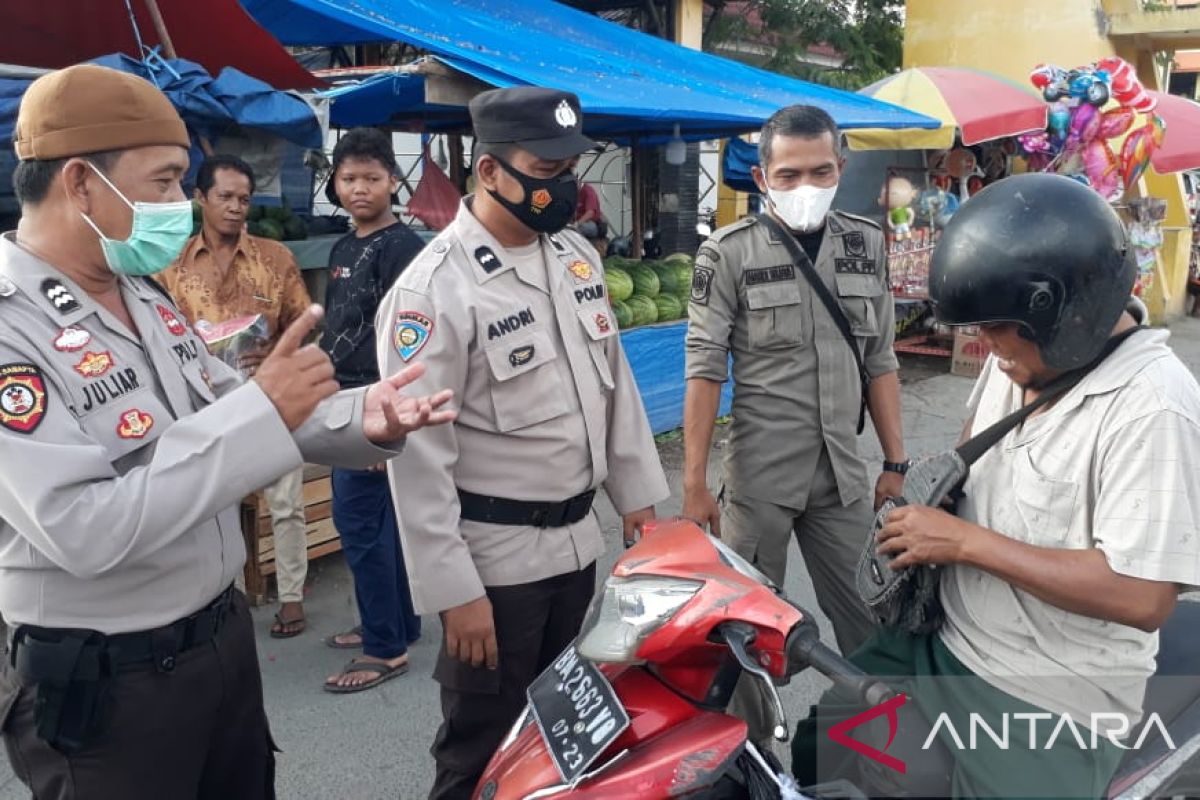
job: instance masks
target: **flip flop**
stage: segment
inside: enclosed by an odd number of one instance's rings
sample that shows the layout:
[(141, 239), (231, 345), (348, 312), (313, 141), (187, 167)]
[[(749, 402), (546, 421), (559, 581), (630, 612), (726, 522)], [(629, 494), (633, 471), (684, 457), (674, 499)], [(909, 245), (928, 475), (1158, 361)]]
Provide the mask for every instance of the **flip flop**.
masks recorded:
[(306, 618), (302, 616), (298, 618), (287, 620), (281, 617), (280, 613), (276, 612), (274, 616), (275, 622), (280, 628), (287, 628), (291, 626), (299, 625), (299, 629), (287, 630), (277, 630), (273, 625), (269, 633), (272, 639), (286, 639), (295, 637), (305, 632), (307, 626), (307, 622)]
[[(323, 642), (326, 646), (335, 649), (362, 649), (362, 644), (361, 639), (363, 631), (362, 626), (358, 625), (351, 629), (325, 638)], [(360, 640), (357, 644), (341, 643), (337, 642), (337, 637), (356, 635), (360, 636)]]
[(338, 694), (354, 693), (375, 687), (384, 682), (407, 672), (409, 665), (407, 661), (397, 666), (393, 667), (381, 662), (365, 661), (355, 659), (348, 662), (342, 670), (341, 675), (345, 675), (352, 672), (374, 672), (378, 676), (360, 684), (349, 686), (341, 686), (335, 683), (324, 682), (323, 689), (328, 692)]

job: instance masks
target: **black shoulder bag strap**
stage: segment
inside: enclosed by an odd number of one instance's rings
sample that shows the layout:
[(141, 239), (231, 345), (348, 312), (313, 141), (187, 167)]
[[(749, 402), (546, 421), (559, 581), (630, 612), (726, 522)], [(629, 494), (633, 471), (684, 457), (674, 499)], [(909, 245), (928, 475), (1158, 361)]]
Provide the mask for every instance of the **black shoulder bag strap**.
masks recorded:
[(854, 356), (860, 380), (860, 408), (857, 426), (857, 434), (863, 434), (869, 387), (871, 379), (867, 371), (857, 342), (851, 330), (849, 322), (840, 306), (816, 271), (811, 261), (795, 240), (793, 235), (768, 214), (764, 213), (756, 216), (769, 229), (780, 237), (789, 251), (795, 265), (800, 269), (838, 328)]

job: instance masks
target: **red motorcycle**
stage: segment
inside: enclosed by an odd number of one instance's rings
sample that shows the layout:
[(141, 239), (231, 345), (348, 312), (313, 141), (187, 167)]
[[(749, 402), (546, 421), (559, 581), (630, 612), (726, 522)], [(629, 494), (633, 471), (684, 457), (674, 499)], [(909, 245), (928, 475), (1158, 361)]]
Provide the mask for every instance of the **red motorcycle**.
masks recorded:
[(475, 793), (476, 800), (538, 800), (542, 798), (701, 798), (803, 797), (775, 760), (748, 741), (746, 723), (724, 712), (742, 672), (753, 674), (769, 689), (777, 721), (776, 738), (786, 741), (788, 733), (774, 679), (784, 679), (811, 665), (872, 706), (887, 699), (893, 692), (821, 643), (812, 616), (790, 603), (760, 572), (721, 542), (687, 521), (664, 521), (649, 528), (641, 542), (622, 556), (593, 604), (579, 637), (529, 688), (530, 702), (490, 762)]
[[(529, 687), (529, 703), (491, 760), (474, 794), (475, 800), (672, 798), (800, 800), (809, 796), (865, 797), (864, 792), (845, 781), (801, 790), (771, 755), (748, 741), (746, 723), (724, 712), (743, 672), (757, 677), (773, 699), (777, 740), (789, 735), (775, 683), (812, 666), (870, 707), (892, 698), (893, 691), (821, 643), (812, 616), (790, 603), (768, 579), (721, 542), (687, 521), (663, 521), (649, 527), (642, 541), (623, 555), (593, 603), (578, 639)], [(1170, 736), (1149, 739), (1143, 749), (1130, 751), (1109, 786), (1107, 797), (1123, 799), (1170, 796), (1200, 797), (1200, 676), (1200, 602), (1181, 602), (1160, 633), (1158, 669), (1145, 691), (1144, 715), (1158, 714)], [(934, 767), (922, 796), (947, 796), (946, 771)]]

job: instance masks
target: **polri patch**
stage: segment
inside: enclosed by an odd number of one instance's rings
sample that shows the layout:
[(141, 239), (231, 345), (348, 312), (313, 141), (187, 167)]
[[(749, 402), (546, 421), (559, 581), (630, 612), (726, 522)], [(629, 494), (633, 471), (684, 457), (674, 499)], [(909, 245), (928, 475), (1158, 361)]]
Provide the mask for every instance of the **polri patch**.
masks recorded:
[(842, 233), (845, 229), (836, 219), (832, 214), (826, 217), (828, 230), (831, 234), (837, 234)]
[(535, 352), (535, 345), (529, 345), (516, 348), (511, 351), (508, 356), (509, 362), (512, 367), (519, 367), (529, 363), (533, 359)]
[(746, 286), (752, 286), (764, 284), (791, 281), (795, 279), (795, 266), (790, 264), (747, 270), (744, 274), (744, 281)]
[(410, 361), (423, 348), (430, 338), (434, 324), (432, 319), (426, 315), (415, 311), (399, 311), (396, 316), (393, 335), (393, 344), (400, 358), (405, 362)]
[(89, 351), (85, 352), (80, 361), (74, 365), (74, 370), (80, 375), (86, 378), (100, 378), (110, 370), (114, 363), (111, 352), (106, 350), (98, 352)]
[(839, 258), (835, 260), (835, 272), (839, 274), (872, 275), (877, 275), (877, 265), (875, 261), (870, 259), (863, 259)]
[(474, 255), (477, 262), (484, 271), (489, 274), (502, 267), (502, 263), (491, 248), (487, 246), (480, 246), (475, 250)]
[(167, 307), (161, 304), (157, 304), (156, 307), (157, 312), (167, 328), (169, 332), (176, 336), (183, 336), (186, 332), (186, 327), (183, 323), (173, 311)]
[(73, 326), (62, 329), (56, 337), (53, 343), (53, 347), (60, 352), (75, 352), (82, 349), (91, 342), (92, 336), (87, 330)]
[(81, 306), (68, 288), (59, 280), (52, 278), (46, 278), (39, 287), (41, 292), (57, 311), (65, 315), (78, 310)]
[(47, 398), (44, 379), (41, 372), (36, 366), (26, 363), (11, 363), (0, 366), (0, 426), (17, 433), (30, 434), (34, 432), (44, 418), (47, 406)]
[(151, 414), (135, 408), (122, 413), (117, 429), (117, 435), (123, 439), (142, 439), (147, 435), (154, 425), (154, 420)]
[(710, 299), (713, 277), (715, 273), (713, 269), (701, 266), (696, 266), (693, 272), (693, 276), (690, 294), (690, 300), (701, 305), (707, 305)]
[(842, 238), (844, 254), (848, 257), (853, 258), (868, 258), (865, 240), (863, 234), (859, 231), (848, 231)]

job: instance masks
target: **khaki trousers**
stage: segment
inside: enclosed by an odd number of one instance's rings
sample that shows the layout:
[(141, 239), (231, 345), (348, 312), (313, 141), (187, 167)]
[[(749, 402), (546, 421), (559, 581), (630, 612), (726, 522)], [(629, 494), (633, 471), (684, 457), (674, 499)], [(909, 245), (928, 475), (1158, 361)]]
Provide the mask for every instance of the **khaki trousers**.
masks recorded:
[(307, 548), (303, 493), (303, 467), (284, 475), (277, 481), (262, 490), (272, 519), (276, 565), (276, 583), (280, 602), (302, 602), (307, 569)]
[[(779, 586), (784, 586), (789, 542), (794, 534), (810, 574), (819, 606), (832, 623), (838, 648), (844, 655), (855, 651), (877, 631), (877, 623), (856, 591), (854, 575), (874, 517), (870, 500), (864, 498), (843, 507), (827, 452), (822, 454), (807, 498), (799, 498), (796, 509), (727, 491), (722, 518), (722, 533), (728, 544)], [(771, 707), (757, 678), (744, 676), (735, 692), (729, 711), (748, 722), (752, 741), (766, 742), (773, 726)]]

